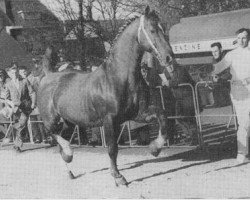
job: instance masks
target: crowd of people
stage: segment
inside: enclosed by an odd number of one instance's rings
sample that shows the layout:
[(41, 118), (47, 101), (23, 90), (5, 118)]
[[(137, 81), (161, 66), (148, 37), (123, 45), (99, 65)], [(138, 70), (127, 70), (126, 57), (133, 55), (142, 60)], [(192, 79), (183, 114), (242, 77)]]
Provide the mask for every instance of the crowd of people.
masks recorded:
[[(27, 126), (28, 118), (31, 112), (35, 109), (36, 105), (36, 93), (28, 80), (27, 75), (27, 70), (25, 66), (18, 67), (17, 63), (13, 63), (4, 70), (0, 70), (1, 82), (1, 89), (0, 87), (1, 93), (2, 104), (3, 110), (2, 114), (6, 119), (11, 117), (14, 122), (12, 132), (15, 136), (14, 143), (14, 147), (17, 151), (21, 151), (21, 148), (23, 144), (22, 135)], [(6, 143), (10, 139), (10, 130), (6, 136), (5, 141)], [(5, 105), (8, 104), (8, 106)]]
[[(12, 63), (4, 69), (0, 69), (0, 121), (5, 122), (11, 121), (14, 122), (12, 128), (8, 130), (6, 123), (1, 123), (0, 128), (0, 139), (3, 139), (3, 144), (8, 144), (14, 137), (14, 149), (19, 152), (20, 152), (24, 142), (31, 141), (29, 130), (27, 124), (29, 117), (31, 121), (42, 121), (38, 109), (36, 105), (37, 101), (36, 95), (43, 72), (41, 70), (41, 66), (46, 63), (42, 60), (51, 53), (50, 64), (54, 69), (53, 71), (74, 70), (81, 70), (80, 65), (67, 61), (63, 52), (60, 49), (57, 53), (53, 46), (49, 45), (46, 50), (44, 55), (40, 60), (33, 59), (34, 65), (32, 70), (22, 65), (19, 66), (17, 62)], [(44, 125), (41, 123), (31, 123), (31, 128), (33, 140), (34, 143), (53, 143), (52, 138), (47, 136)], [(86, 134), (80, 134), (81, 138), (81, 144), (85, 144), (92, 143), (91, 138), (87, 139)], [(96, 69), (96, 66), (92, 66), (92, 71)], [(93, 133), (95, 139), (97, 134)], [(92, 142), (96, 144), (96, 141)]]

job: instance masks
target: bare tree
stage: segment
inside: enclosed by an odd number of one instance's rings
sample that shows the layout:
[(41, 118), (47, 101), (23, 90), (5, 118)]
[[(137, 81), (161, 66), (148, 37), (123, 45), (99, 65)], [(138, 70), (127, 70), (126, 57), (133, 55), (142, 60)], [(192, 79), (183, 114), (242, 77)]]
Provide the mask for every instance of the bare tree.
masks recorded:
[(212, 13), (216, 13), (235, 10), (239, 9), (248, 8), (250, 7), (250, 0), (222, 0), (218, 1), (210, 0), (143, 0), (145, 1), (137, 0), (128, 0), (126, 4), (127, 4), (129, 8), (136, 12), (137, 11), (142, 12), (144, 7), (148, 4), (154, 9), (157, 10), (161, 18), (161, 20), (164, 24), (167, 30), (169, 30), (171, 26), (179, 22), (180, 18), (194, 16), (203, 15)]
[(127, 19), (131, 12), (124, 12), (124, 0), (74, 0), (76, 1), (68, 0), (54, 0), (59, 6), (53, 11), (58, 13), (58, 15), (62, 16), (65, 33), (65, 37), (68, 33), (72, 33), (77, 38), (75, 38), (78, 42), (80, 52), (78, 60), (80, 60), (81, 66), (86, 66), (86, 43), (89, 37), (98, 37), (103, 42), (108, 41), (109, 45), (118, 32), (118, 28), (122, 25), (123, 20)]

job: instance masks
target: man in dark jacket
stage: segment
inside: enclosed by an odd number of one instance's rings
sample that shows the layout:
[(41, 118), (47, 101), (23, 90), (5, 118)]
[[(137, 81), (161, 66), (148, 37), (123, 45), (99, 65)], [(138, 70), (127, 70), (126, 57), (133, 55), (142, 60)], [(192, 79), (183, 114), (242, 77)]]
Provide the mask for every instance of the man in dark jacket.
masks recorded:
[[(166, 118), (169, 116), (174, 116), (175, 114), (175, 102), (176, 104), (175, 98), (172, 91), (170, 87), (170, 80), (167, 80), (166, 76), (169, 76), (168, 72), (166, 72), (166, 68), (160, 65), (160, 64), (157, 59), (150, 54), (151, 53), (145, 53), (144, 56), (143, 62), (147, 65), (148, 69), (148, 73), (146, 79), (149, 85), (150, 97), (150, 105), (156, 106), (157, 108), (161, 108)], [(175, 120), (173, 119), (168, 119), (167, 122), (167, 131), (169, 139), (169, 142), (173, 144), (175, 139), (174, 140), (176, 133), (175, 124)], [(162, 98), (160, 91), (159, 86), (162, 86)], [(162, 109), (165, 108), (165, 110)]]
[[(217, 107), (227, 106), (231, 104), (230, 93), (230, 82), (227, 80), (230, 80), (232, 77), (229, 69), (227, 69), (223, 71), (218, 75), (220, 77), (218, 81), (214, 86), (213, 94), (214, 100), (214, 106)], [(216, 43), (211, 44), (211, 50), (213, 57), (213, 63), (214, 68), (217, 68), (217, 65), (220, 65), (221, 60), (224, 58), (225, 54), (226, 53), (222, 50), (222, 46), (220, 42), (216, 42)]]
[(21, 151), (21, 148), (23, 144), (21, 137), (21, 133), (27, 124), (28, 117), (29, 115), (35, 107), (36, 97), (36, 95), (30, 84), (27, 80), (20, 77), (18, 71), (17, 65), (13, 63), (13, 65), (8, 68), (7, 67), (7, 72), (10, 78), (6, 80), (6, 97), (13, 102), (14, 106), (14, 112), (13, 117), (15, 122), (13, 126), (13, 131), (16, 135), (16, 137), (14, 143), (14, 147), (17, 151)]

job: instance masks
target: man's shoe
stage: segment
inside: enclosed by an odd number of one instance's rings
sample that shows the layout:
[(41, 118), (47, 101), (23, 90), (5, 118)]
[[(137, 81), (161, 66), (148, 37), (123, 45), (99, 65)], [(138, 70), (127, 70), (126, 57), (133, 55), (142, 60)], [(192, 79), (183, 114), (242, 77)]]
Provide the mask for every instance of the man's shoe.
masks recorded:
[(237, 154), (237, 162), (240, 164), (246, 163), (250, 162), (249, 158), (245, 155), (243, 154)]
[(16, 151), (17, 153), (21, 153), (22, 152), (21, 148), (17, 146), (13, 146), (13, 147)]
[(35, 139), (34, 143), (39, 144), (37, 143), (41, 143), (39, 139)]

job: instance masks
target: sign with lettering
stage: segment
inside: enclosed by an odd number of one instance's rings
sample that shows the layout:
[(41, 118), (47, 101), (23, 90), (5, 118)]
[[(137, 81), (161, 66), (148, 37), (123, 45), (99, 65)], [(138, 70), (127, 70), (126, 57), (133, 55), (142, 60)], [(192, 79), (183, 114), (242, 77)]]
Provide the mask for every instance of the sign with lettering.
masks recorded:
[(214, 40), (210, 40), (195, 42), (191, 42), (175, 43), (171, 44), (173, 51), (176, 54), (195, 53), (200, 52), (204, 52), (211, 51), (211, 49), (210, 45), (215, 42), (220, 42), (222, 45), (223, 50), (229, 50), (235, 48), (235, 39), (234, 37), (232, 38), (227, 38)]

